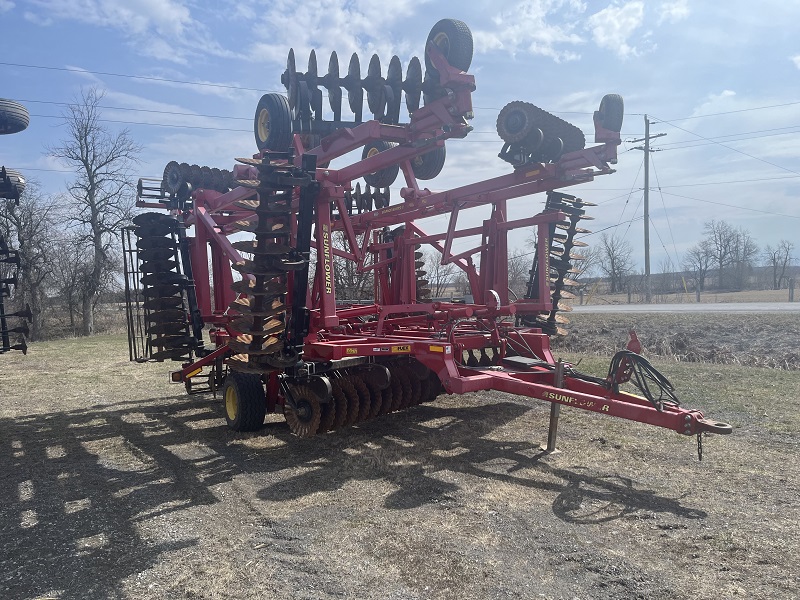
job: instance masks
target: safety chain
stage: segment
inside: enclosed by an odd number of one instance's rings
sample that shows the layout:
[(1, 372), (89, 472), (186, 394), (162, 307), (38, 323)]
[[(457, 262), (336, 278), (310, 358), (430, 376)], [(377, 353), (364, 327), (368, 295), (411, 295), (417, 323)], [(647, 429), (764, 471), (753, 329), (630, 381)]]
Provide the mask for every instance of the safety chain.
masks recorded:
[(702, 461), (703, 457), (703, 444), (702, 440), (704, 432), (699, 432), (697, 435), (697, 446), (698, 458), (700, 462)]

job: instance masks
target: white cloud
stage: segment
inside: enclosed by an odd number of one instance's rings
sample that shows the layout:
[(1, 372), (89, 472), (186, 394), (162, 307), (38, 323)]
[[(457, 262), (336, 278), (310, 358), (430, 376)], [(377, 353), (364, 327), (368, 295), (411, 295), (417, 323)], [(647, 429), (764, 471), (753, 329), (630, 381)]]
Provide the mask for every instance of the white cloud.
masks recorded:
[(685, 19), (689, 16), (690, 12), (688, 4), (688, 0), (670, 0), (662, 3), (658, 10), (659, 16), (658, 23), (660, 24), (664, 22), (676, 23)]
[(614, 4), (592, 15), (588, 20), (588, 26), (592, 33), (593, 39), (598, 46), (611, 50), (623, 58), (639, 55), (640, 51), (636, 47), (629, 44), (628, 40), (643, 23), (644, 17), (644, 5), (643, 1), (635, 0), (622, 5)]
[(44, 25), (60, 20), (80, 22), (99, 27), (118, 29), (144, 54), (158, 59), (181, 63), (186, 63), (190, 55), (209, 54), (224, 56), (232, 55), (215, 43), (204, 25), (193, 19), (189, 7), (181, 0), (32, 0), (25, 18), (29, 21)]
[(385, 61), (394, 53), (404, 58), (414, 54), (420, 55), (424, 47), (419, 39), (421, 33), (414, 31), (414, 40), (395, 37), (388, 33), (398, 21), (406, 20), (414, 15), (418, 6), (425, 4), (428, 0), (396, 0), (389, 5), (369, 0), (354, 0), (344, 3), (338, 0), (316, 0), (299, 3), (294, 0), (271, 0), (257, 5), (256, 12), (260, 17), (250, 23), (256, 40), (249, 50), (248, 57), (257, 62), (267, 61), (285, 65), (288, 48), (293, 47), (297, 55), (298, 70), (305, 71), (305, 58), (312, 47), (316, 49), (321, 71), (327, 63), (327, 55), (335, 49), (345, 70), (350, 53), (359, 52), (363, 63), (367, 61), (370, 53), (378, 53)]
[[(550, 57), (558, 62), (579, 59), (580, 55), (574, 51), (558, 48), (564, 45), (581, 45), (584, 40), (574, 32), (578, 18), (585, 10), (585, 4), (574, 0), (540, 0), (535, 2), (521, 2), (495, 16), (492, 20), (492, 28), (473, 30), (476, 52), (484, 52), (495, 50), (504, 50), (512, 54), (526, 52)], [(557, 18), (561, 20), (560, 25), (549, 22)]]
[(15, 3), (9, 0), (0, 0), (0, 13), (6, 12), (11, 10), (15, 7)]
[(791, 59), (797, 68), (800, 69), (800, 55), (797, 55), (791, 58)]

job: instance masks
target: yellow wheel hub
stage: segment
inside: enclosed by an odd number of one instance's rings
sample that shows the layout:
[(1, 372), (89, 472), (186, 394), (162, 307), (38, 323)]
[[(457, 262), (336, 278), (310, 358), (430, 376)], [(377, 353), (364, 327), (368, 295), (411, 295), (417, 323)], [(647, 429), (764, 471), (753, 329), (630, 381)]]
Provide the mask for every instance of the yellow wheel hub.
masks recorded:
[(438, 47), (441, 52), (447, 57), (449, 52), (449, 39), (446, 33), (440, 31), (433, 39), (434, 44)]
[(227, 388), (225, 395), (225, 408), (228, 419), (234, 421), (238, 414), (238, 397), (235, 389), (232, 386)]
[(269, 138), (270, 130), (270, 117), (268, 109), (263, 109), (259, 112), (258, 119), (258, 134), (261, 141), (264, 142)]

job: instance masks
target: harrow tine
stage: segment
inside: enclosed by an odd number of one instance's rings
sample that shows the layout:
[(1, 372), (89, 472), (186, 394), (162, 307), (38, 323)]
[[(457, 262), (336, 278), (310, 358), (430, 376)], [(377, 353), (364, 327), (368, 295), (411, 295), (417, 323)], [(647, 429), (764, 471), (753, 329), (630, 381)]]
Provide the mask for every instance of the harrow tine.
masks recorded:
[(368, 106), (373, 115), (376, 120), (382, 119), (384, 115), (386, 106), (385, 81), (381, 75), (381, 69), (380, 60), (377, 54), (373, 54), (370, 60), (368, 68), (367, 77), (363, 80), (362, 84), (367, 93), (367, 100)]
[(2, 330), (0, 330), (0, 334), (19, 333), (26, 337), (30, 337), (30, 331), (27, 323), (23, 321), (23, 324), (19, 326)]
[(421, 63), (418, 57), (413, 57), (407, 66), (406, 78), (402, 85), (402, 89), (406, 92), (406, 107), (410, 115), (420, 108), (421, 94), (423, 80), (422, 75)]
[(32, 320), (32, 313), (29, 303), (25, 303), (25, 308), (19, 311), (14, 312), (5, 314), (6, 317), (17, 317), (25, 319), (29, 324)]
[(348, 100), (349, 106), (355, 117), (355, 121), (359, 124), (362, 120), (363, 110), (363, 90), (361, 86), (360, 69), (360, 62), (357, 54), (353, 53), (351, 57), (348, 69), (348, 74), (343, 81), (343, 85), (348, 91)]
[(12, 345), (7, 348), (10, 350), (17, 350), (22, 351), (23, 355), (26, 355), (28, 347), (26, 341), (24, 337), (20, 337), (17, 344)]
[(341, 82), (339, 78), (339, 62), (337, 53), (333, 51), (330, 57), (327, 75), (323, 79), (323, 85), (328, 91), (329, 102), (333, 115), (333, 121), (340, 121), (341, 117), (342, 99)]

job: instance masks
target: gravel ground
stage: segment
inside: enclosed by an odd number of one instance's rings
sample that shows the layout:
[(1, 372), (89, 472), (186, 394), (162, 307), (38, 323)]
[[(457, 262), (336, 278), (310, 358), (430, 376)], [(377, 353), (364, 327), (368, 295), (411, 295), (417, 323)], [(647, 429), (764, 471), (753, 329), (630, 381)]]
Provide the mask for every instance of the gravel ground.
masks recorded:
[[(225, 427), (220, 402), (209, 395), (189, 397), (165, 382), (169, 366), (128, 364), (124, 339), (113, 337), (35, 344), (28, 356), (0, 355), (0, 598), (72, 598), (479, 599), (512, 598), (556, 599), (793, 598), (800, 583), (798, 520), (798, 464), (800, 372), (724, 365), (658, 363), (686, 394), (687, 403), (736, 426), (733, 436), (706, 438), (704, 462), (697, 462), (695, 438), (569, 409), (562, 410), (558, 454), (542, 454), (549, 406), (500, 393), (443, 397), (431, 404), (306, 441), (290, 435), (282, 417), (270, 416), (264, 429), (254, 434), (235, 434)], [(601, 372), (607, 362), (587, 358), (580, 369)]]

